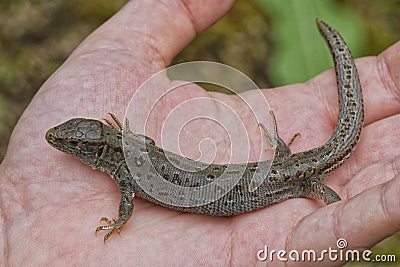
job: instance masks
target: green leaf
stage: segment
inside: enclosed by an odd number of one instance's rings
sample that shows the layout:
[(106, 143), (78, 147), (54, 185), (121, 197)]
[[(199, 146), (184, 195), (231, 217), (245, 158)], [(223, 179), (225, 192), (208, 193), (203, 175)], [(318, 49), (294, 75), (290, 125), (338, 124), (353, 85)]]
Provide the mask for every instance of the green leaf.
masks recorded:
[(258, 0), (259, 4), (271, 18), (271, 35), (273, 46), (273, 52), (268, 64), (268, 68), (271, 79), (275, 86), (303, 82), (334, 65), (326, 45), (319, 34), (314, 20), (318, 18), (326, 22), (335, 28), (344, 38), (355, 57), (362, 48), (365, 38), (360, 19), (344, 6), (338, 5), (336, 1), (296, 0)]

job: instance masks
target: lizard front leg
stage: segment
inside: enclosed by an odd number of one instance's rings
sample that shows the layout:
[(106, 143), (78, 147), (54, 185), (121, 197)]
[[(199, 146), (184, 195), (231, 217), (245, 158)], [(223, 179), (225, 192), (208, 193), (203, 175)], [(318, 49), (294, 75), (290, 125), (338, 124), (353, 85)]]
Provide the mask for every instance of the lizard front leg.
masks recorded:
[(123, 226), (130, 218), (132, 214), (134, 206), (134, 193), (129, 185), (124, 186), (125, 183), (120, 183), (120, 192), (121, 198), (118, 213), (118, 218), (111, 220), (105, 217), (100, 218), (100, 223), (105, 222), (107, 225), (102, 225), (96, 228), (96, 233), (103, 230), (108, 230), (104, 237), (104, 244), (110, 236), (115, 232), (120, 233)]

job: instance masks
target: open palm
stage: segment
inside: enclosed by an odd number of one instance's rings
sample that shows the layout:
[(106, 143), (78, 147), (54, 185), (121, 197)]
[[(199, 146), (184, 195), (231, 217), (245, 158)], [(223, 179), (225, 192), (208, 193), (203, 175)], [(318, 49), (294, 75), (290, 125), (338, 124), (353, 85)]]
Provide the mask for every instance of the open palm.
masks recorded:
[[(13, 132), (7, 152), (0, 169), (0, 190), (1, 256), (6, 265), (19, 266), (28, 264), (35, 265), (173, 265), (182, 266), (195, 264), (210, 265), (245, 265), (257, 262), (257, 252), (266, 245), (270, 250), (313, 249), (317, 251), (330, 247), (337, 248), (336, 241), (340, 238), (346, 239), (349, 248), (368, 248), (400, 229), (400, 189), (398, 140), (400, 140), (400, 74), (400, 42), (376, 57), (363, 58), (356, 61), (363, 89), (365, 105), (365, 123), (360, 142), (351, 158), (325, 181), (344, 200), (327, 206), (320, 202), (308, 199), (292, 199), (254, 212), (232, 217), (214, 217), (173, 211), (136, 198), (133, 216), (123, 229), (120, 237), (114, 236), (103, 246), (102, 237), (95, 237), (94, 231), (99, 222), (99, 218), (116, 216), (119, 199), (117, 187), (108, 175), (89, 168), (77, 160), (50, 147), (43, 138), (47, 129), (73, 117), (103, 118), (109, 111), (122, 118), (129, 100), (139, 85), (154, 73), (166, 67), (174, 56), (198, 33), (213, 23), (227, 11), (233, 1), (209, 0), (207, 4), (196, 1), (176, 1), (165, 4), (148, 1), (131, 1), (116, 15), (86, 39), (55, 74), (44, 84), (22, 116)], [(287, 141), (298, 131), (303, 136), (291, 146), (294, 153), (321, 145), (328, 140), (336, 123), (338, 106), (334, 70), (329, 70), (304, 84), (263, 91), (276, 114), (280, 136)], [(231, 96), (207, 92), (197, 86), (192, 86), (163, 101), (164, 109), (158, 109), (159, 118), (164, 118), (169, 110), (184, 100), (203, 96), (228, 101), (244, 120), (248, 115)], [(190, 147), (190, 140), (184, 140), (186, 156), (196, 158), (198, 154), (197, 146)], [(248, 125), (250, 138), (260, 139), (258, 124)], [(157, 120), (153, 120), (150, 135), (156, 139), (160, 129)], [(207, 127), (198, 125), (195, 133), (200, 136), (207, 136)], [(280, 264), (275, 256), (273, 263)], [(220, 162), (228, 159), (221, 157)]]

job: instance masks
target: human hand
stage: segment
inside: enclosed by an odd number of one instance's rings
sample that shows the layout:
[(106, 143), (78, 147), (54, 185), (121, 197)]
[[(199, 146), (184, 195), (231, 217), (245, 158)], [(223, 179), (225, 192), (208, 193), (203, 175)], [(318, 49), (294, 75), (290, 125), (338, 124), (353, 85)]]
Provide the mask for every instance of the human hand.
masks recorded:
[[(0, 167), (1, 189), (2, 257), (7, 265), (81, 265), (85, 264), (102, 265), (162, 265), (187, 265), (193, 263), (208, 265), (246, 265), (257, 262), (257, 252), (265, 246), (275, 250), (308, 249), (321, 250), (329, 247), (336, 248), (337, 238), (346, 238), (350, 248), (367, 248), (399, 230), (400, 220), (399, 203), (400, 179), (396, 167), (399, 163), (397, 144), (399, 139), (399, 89), (400, 79), (398, 62), (400, 43), (396, 44), (377, 57), (362, 58), (356, 61), (362, 83), (365, 103), (365, 123), (360, 142), (351, 158), (327, 179), (326, 183), (338, 192), (343, 201), (326, 206), (320, 202), (308, 199), (292, 199), (251, 213), (225, 218), (176, 212), (136, 198), (132, 219), (122, 229), (121, 238), (113, 236), (104, 247), (102, 238), (93, 236), (101, 216), (116, 215), (119, 198), (118, 190), (108, 175), (92, 170), (77, 160), (51, 148), (43, 138), (47, 129), (73, 117), (103, 118), (107, 112), (115, 112), (120, 119), (132, 95), (139, 85), (154, 73), (168, 66), (171, 60), (196, 34), (210, 25), (227, 11), (232, 1), (210, 1), (206, 4), (194, 1), (172, 1), (166, 6), (143, 1), (131, 1), (116, 15), (85, 40), (64, 64), (42, 87), (22, 116), (12, 135), (7, 153)], [(291, 146), (293, 152), (303, 151), (323, 144), (331, 135), (337, 120), (337, 97), (334, 70), (328, 70), (306, 83), (263, 91), (276, 115), (280, 135), (286, 142), (297, 131), (303, 136)], [(157, 110), (160, 120), (153, 120), (150, 135), (157, 139), (160, 132), (159, 122), (167, 116), (167, 111), (187, 99), (209, 97), (230, 103), (245, 122), (248, 115), (231, 96), (206, 91), (194, 85), (179, 91), (179, 95), (162, 100), (164, 108)], [(184, 140), (183, 150), (186, 156), (198, 157), (197, 149), (190, 140)], [(260, 137), (258, 125), (247, 125), (249, 136), (256, 144)], [(200, 123), (194, 131), (197, 136), (207, 136), (209, 129)], [(223, 143), (219, 136), (213, 136), (223, 152)], [(225, 162), (230, 159), (218, 153), (218, 161)]]

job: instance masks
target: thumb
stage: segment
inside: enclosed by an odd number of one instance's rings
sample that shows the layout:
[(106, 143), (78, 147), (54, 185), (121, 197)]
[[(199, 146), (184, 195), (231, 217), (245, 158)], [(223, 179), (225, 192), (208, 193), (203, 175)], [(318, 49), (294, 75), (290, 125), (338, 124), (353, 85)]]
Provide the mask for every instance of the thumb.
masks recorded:
[[(155, 1), (130, 1), (113, 17), (99, 28), (75, 51), (74, 56), (96, 52), (97, 55), (109, 56), (111, 52), (115, 54), (112, 59), (118, 58), (117, 62), (113, 61), (113, 64), (120, 64), (125, 70), (134, 71), (139, 73), (143, 71), (152, 73), (168, 66), (174, 56), (198, 34), (225, 14), (234, 2), (233, 0), (217, 0), (197, 1), (193, 0)], [(104, 61), (104, 57), (95, 57)]]

